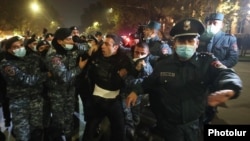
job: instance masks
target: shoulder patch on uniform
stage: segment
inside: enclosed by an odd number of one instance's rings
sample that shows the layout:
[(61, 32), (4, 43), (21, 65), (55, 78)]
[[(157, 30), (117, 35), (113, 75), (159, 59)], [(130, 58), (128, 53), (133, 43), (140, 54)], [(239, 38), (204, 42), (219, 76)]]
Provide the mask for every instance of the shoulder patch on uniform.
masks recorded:
[(53, 57), (51, 61), (53, 65), (61, 65), (62, 64), (61, 59), (60, 57)]
[(237, 43), (234, 43), (232, 46), (232, 47), (234, 51), (238, 51), (238, 48)]
[(16, 72), (15, 73), (15, 68), (12, 66), (8, 66), (10, 65), (4, 67), (4, 71), (7, 75), (11, 76), (15, 76)]
[(210, 64), (214, 67), (217, 68), (225, 68), (223, 69), (228, 68), (226, 66), (221, 63), (221, 62), (217, 60), (218, 61), (214, 61)]

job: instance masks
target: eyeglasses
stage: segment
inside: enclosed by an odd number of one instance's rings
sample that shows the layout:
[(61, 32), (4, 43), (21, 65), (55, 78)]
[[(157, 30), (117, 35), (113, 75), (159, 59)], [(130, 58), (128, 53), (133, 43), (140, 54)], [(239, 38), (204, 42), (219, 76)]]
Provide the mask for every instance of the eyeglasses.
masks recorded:
[(144, 52), (134, 51), (135, 54), (140, 55), (145, 55), (147, 53)]

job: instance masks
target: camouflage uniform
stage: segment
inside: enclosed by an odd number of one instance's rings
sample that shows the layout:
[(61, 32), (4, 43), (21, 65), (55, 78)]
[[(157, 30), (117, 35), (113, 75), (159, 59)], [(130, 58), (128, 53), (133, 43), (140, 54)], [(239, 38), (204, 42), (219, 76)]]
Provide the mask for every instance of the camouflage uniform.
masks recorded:
[[(76, 76), (80, 74), (82, 70), (78, 67), (77, 63), (77, 59), (82, 50), (81, 48), (70, 50), (64, 50), (58, 43), (57, 47), (54, 46), (56, 50), (56, 52), (49, 54), (46, 59), (46, 63), (48, 68), (52, 73), (52, 77), (49, 84), (50, 90), (48, 93), (49, 98), (51, 103), (52, 121), (51, 125), (52, 127), (57, 129), (69, 137), (72, 136), (74, 128), (73, 123), (73, 116), (75, 105), (75, 82)], [(53, 45), (54, 41), (53, 39), (52, 43)], [(60, 48), (62, 49), (57, 49)]]
[[(163, 43), (158, 36), (155, 37), (148, 40), (146, 40), (146, 41), (149, 46), (150, 53), (149, 60), (152, 66), (154, 66), (156, 62), (156, 61), (158, 58), (163, 56), (172, 54), (172, 50), (170, 46), (166, 43)], [(167, 51), (167, 54), (164, 54), (165, 51)]]
[(6, 60), (2, 61), (0, 66), (1, 72), (7, 84), (7, 95), (10, 99), (10, 110), (12, 114), (13, 130), (17, 141), (28, 141), (32, 132), (39, 130), (43, 128), (42, 121), (42, 114), (43, 100), (41, 96), (42, 87), (42, 83), (46, 81), (48, 77), (48, 73), (42, 73), (39, 68), (37, 64), (40, 62), (33, 57), (29, 57), (19, 58), (7, 53), (6, 56)]
[(127, 75), (125, 78), (125, 86), (121, 89), (120, 94), (122, 98), (122, 105), (124, 109), (125, 119), (125, 124), (126, 140), (132, 140), (132, 137), (133, 139), (135, 135), (134, 135), (136, 127), (139, 124), (140, 120), (140, 115), (141, 101), (142, 95), (138, 96), (140, 97), (138, 98), (135, 106), (128, 108), (126, 105), (126, 99), (129, 94), (134, 90), (138, 90), (137, 85), (140, 85), (143, 81), (143, 79), (149, 76), (153, 71), (153, 69), (149, 62), (149, 56), (146, 57), (141, 59), (140, 59), (133, 63), (135, 68), (138, 62), (139, 61), (143, 59), (146, 63), (147, 65), (143, 67), (140, 71), (136, 71), (135, 75)]

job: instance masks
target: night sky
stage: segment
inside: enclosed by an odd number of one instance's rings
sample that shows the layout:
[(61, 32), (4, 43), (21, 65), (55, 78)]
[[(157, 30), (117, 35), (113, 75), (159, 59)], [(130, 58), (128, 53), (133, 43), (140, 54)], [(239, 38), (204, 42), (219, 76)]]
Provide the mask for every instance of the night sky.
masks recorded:
[(83, 11), (84, 8), (88, 7), (89, 4), (94, 3), (99, 0), (52, 0), (48, 1), (51, 2), (54, 6), (54, 7), (58, 12), (65, 26), (68, 27), (75, 25), (77, 26), (80, 25), (80, 16), (82, 15)]

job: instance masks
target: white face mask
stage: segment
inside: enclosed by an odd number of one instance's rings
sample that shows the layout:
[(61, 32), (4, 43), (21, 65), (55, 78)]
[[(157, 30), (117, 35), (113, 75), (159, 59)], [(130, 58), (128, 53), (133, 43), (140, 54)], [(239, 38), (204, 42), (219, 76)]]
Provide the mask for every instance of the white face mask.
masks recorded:
[(72, 44), (65, 44), (65, 50), (70, 50), (74, 47), (73, 46)]
[(36, 46), (34, 46), (32, 47), (33, 51), (37, 52), (37, 50)]
[(26, 55), (26, 51), (25, 47), (20, 47), (22, 48), (14, 49), (13, 52), (16, 57), (24, 57)]
[(216, 26), (215, 27), (212, 23), (212, 25), (208, 25), (206, 31), (207, 29), (207, 33), (210, 33), (214, 35), (220, 31), (222, 29), (220, 27)]

